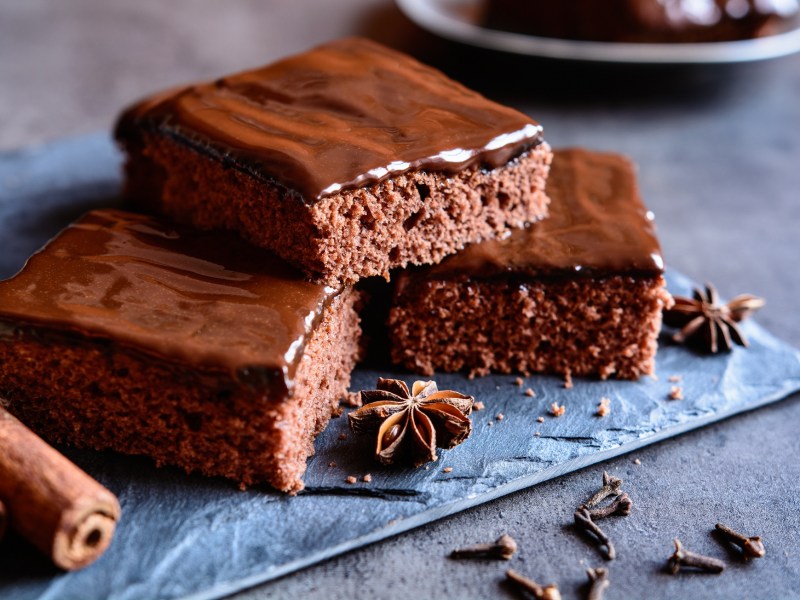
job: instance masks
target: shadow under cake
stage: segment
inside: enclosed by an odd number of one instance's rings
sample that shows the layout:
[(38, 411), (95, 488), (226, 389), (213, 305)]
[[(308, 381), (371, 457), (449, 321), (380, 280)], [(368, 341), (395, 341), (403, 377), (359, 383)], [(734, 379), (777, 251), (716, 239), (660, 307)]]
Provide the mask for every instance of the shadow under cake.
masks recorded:
[(474, 245), (436, 265), (402, 273), (397, 278), (389, 325), (393, 360), (412, 370), (429, 376), (435, 369), (444, 371), (548, 373), (633, 379), (653, 373), (662, 309), (672, 303), (663, 279), (663, 261), (650, 214), (639, 197), (633, 164), (620, 155), (573, 149), (556, 151), (547, 186), (551, 198), (550, 217), (504, 239)]
[(158, 464), (174, 464), (188, 471), (229, 478), (246, 485), (265, 481), (281, 491), (297, 492), (317, 434), (325, 427), (346, 392), (359, 350), (360, 326), (354, 306), (359, 295), (350, 288), (307, 283), (300, 272), (280, 259), (229, 234), (193, 232), (157, 218), (110, 210), (97, 210), (69, 226), (29, 260), (19, 275), (0, 283), (0, 397), (11, 412), (49, 441), (152, 457)]
[(133, 202), (199, 228), (231, 230), (303, 269), (315, 281), (352, 283), (408, 264), (433, 264), (472, 242), (497, 236), (546, 216), (545, 180), (552, 155), (539, 124), (516, 110), (498, 105), (406, 55), (365, 39), (351, 38), (333, 42), (255, 70), (166, 92), (141, 101), (124, 112), (116, 127), (116, 138), (127, 154), (125, 194)]

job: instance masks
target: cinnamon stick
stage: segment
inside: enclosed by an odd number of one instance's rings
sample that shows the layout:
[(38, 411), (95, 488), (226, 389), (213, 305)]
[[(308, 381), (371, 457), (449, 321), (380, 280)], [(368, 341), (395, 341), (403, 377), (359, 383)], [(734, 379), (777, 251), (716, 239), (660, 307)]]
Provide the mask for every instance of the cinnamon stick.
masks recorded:
[(0, 499), (6, 508), (9, 525), (41, 551), (50, 557), (57, 566), (67, 570), (79, 569), (95, 561), (110, 544), (120, 512), (120, 506), (114, 495), (36, 435), (0, 406)]

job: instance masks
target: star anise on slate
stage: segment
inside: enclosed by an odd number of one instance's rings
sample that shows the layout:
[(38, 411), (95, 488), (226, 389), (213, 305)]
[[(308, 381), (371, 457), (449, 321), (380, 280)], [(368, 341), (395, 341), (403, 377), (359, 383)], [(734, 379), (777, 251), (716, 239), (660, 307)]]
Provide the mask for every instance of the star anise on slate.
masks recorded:
[(379, 377), (376, 390), (360, 392), (364, 406), (349, 414), (349, 425), (354, 432), (377, 432), (376, 457), (383, 465), (404, 461), (417, 466), (437, 459), (435, 447), (452, 448), (467, 438), (472, 430), (469, 416), (475, 398), (451, 390), (439, 391), (434, 381), (415, 381), (411, 393), (404, 381)]
[(695, 289), (693, 299), (676, 296), (674, 306), (664, 312), (664, 321), (668, 326), (681, 328), (673, 336), (673, 340), (679, 343), (687, 343), (695, 345), (711, 353), (731, 350), (734, 343), (747, 347), (748, 343), (737, 323), (742, 321), (762, 307), (765, 303), (764, 299), (748, 294), (737, 296), (726, 304), (720, 304), (717, 292), (713, 285), (707, 282), (705, 290)]

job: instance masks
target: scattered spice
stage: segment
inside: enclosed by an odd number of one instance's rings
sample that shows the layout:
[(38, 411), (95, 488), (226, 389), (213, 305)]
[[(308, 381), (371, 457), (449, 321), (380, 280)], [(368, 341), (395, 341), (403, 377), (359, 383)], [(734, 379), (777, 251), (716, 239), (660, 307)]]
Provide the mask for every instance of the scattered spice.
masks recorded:
[[(622, 480), (609, 474), (604, 471), (602, 480), (604, 485), (589, 498), (585, 504), (580, 505), (574, 514), (575, 524), (581, 531), (596, 539), (600, 550), (607, 560), (613, 560), (616, 555), (615, 548), (606, 533), (594, 521), (613, 515), (626, 515), (630, 513), (632, 506), (632, 502), (628, 495), (621, 492)], [(599, 503), (610, 497), (615, 497), (614, 501), (604, 507), (598, 507)]]
[(611, 413), (610, 403), (612, 401), (607, 397), (601, 397), (595, 414), (599, 417), (604, 417)]
[(339, 440), (342, 441), (347, 439), (347, 434), (345, 433), (340, 433), (338, 437)]
[(543, 416), (540, 416), (535, 420), (539, 423), (544, 423), (545, 420)]
[(747, 294), (738, 296), (726, 304), (720, 304), (717, 292), (713, 285), (707, 282), (705, 291), (695, 288), (693, 299), (676, 296), (674, 306), (664, 312), (664, 324), (681, 329), (673, 335), (674, 342), (691, 344), (707, 352), (714, 353), (731, 350), (734, 343), (745, 347), (749, 344), (737, 324), (764, 306), (765, 302), (762, 298)]
[(679, 539), (674, 538), (675, 551), (668, 560), (668, 565), (672, 574), (676, 574), (680, 571), (681, 567), (691, 567), (705, 572), (714, 573), (721, 573), (725, 568), (725, 563), (721, 560), (711, 557), (696, 554), (684, 549)]
[(410, 392), (404, 381), (391, 379), (379, 378), (375, 390), (361, 392), (364, 406), (348, 415), (351, 429), (356, 432), (377, 432), (376, 458), (383, 464), (391, 464), (402, 458), (416, 466), (436, 460), (435, 447), (451, 448), (459, 444), (470, 435), (472, 425), (469, 416), (475, 398), (448, 390), (439, 391), (434, 381), (415, 381)]
[(485, 405), (482, 401), (478, 401), (473, 403), (473, 410), (478, 411), (485, 409)]
[(581, 506), (575, 511), (574, 516), (575, 523), (578, 528), (585, 533), (590, 534), (596, 539), (599, 548), (604, 557), (608, 560), (613, 560), (616, 556), (615, 547), (607, 535), (592, 519), (589, 510), (586, 506)]
[(529, 387), (524, 392), (526, 396), (531, 397), (535, 397), (536, 395), (535, 391), (531, 388)]
[(684, 400), (683, 390), (680, 386), (672, 386), (668, 395), (669, 400)]
[(621, 494), (621, 487), (623, 480), (608, 474), (605, 470), (602, 477), (603, 487), (594, 494), (584, 505), (588, 507), (593, 507), (609, 496), (617, 496)]
[(519, 377), (517, 377), (514, 382), (516, 386), (521, 387), (523, 386), (524, 382), (523, 378)]
[(589, 579), (590, 585), (589, 590), (586, 596), (587, 600), (602, 600), (605, 590), (609, 587), (610, 583), (608, 576), (608, 570), (601, 567), (599, 568), (590, 568), (586, 570), (587, 575)]
[(571, 389), (573, 386), (573, 382), (572, 377), (570, 372), (567, 372), (564, 376), (563, 387), (566, 389)]
[(453, 471), (453, 468), (451, 467), (447, 467), (443, 468), (443, 470), (444, 473), (449, 473)]
[(502, 534), (494, 543), (486, 544), (479, 544), (466, 548), (454, 550), (450, 553), (450, 558), (457, 559), (470, 558), (510, 560), (518, 548), (516, 541), (509, 534)]
[(564, 415), (566, 411), (565, 405), (560, 405), (556, 402), (552, 402), (549, 409), (550, 414), (555, 417), (559, 417)]
[(717, 523), (715, 528), (723, 538), (739, 547), (746, 558), (759, 558), (765, 556), (765, 549), (760, 536), (756, 536), (748, 537), (731, 529), (721, 523)]
[(561, 600), (560, 592), (555, 584), (550, 584), (546, 586), (542, 586), (533, 580), (525, 577), (510, 568), (506, 573), (507, 580), (519, 589), (528, 592), (537, 600)]
[[(0, 400), (0, 521), (0, 531), (10, 526), (52, 561), (59, 568), (70, 571), (86, 567), (103, 554), (112, 541), (120, 513), (119, 501), (113, 494), (50, 446), (4, 409)], [(9, 553), (4, 551), (3, 566), (7, 569)]]
[(498, 413), (496, 416), (496, 420), (501, 421), (504, 419), (504, 414), (502, 413)]
[(363, 475), (362, 480), (363, 482), (368, 483), (372, 481), (372, 477), (370, 473)]
[(357, 482), (357, 478), (355, 476), (351, 475), (350, 475), (348, 476), (347, 476), (345, 481), (349, 484), (354, 484)]
[(669, 377), (668, 380), (670, 382), (676, 383), (681, 381), (682, 380), (682, 376), (680, 375), (673, 375)]
[(328, 466), (331, 468), (335, 468), (337, 465), (338, 464), (334, 461), (330, 461)]
[(603, 507), (594, 507), (588, 510), (590, 518), (594, 521), (614, 515), (625, 516), (630, 514), (632, 507), (632, 501), (627, 493), (623, 493), (611, 503)]

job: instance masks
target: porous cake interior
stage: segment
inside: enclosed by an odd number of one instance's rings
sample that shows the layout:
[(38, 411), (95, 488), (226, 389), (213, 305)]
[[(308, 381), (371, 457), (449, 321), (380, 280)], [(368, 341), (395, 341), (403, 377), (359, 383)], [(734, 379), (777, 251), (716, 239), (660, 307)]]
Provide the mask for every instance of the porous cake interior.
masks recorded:
[(389, 320), (393, 360), (414, 371), (430, 376), (436, 370), (452, 372), (467, 370), (478, 376), (490, 372), (551, 373), (635, 379), (653, 372), (662, 307), (671, 300), (661, 276), (637, 277), (615, 275), (602, 278), (573, 278), (524, 281), (420, 281), (395, 298)]
[(358, 294), (347, 291), (334, 298), (308, 340), (294, 379), (294, 388), (288, 400), (270, 399), (263, 386), (244, 384), (217, 373), (206, 373), (143, 355), (107, 341), (22, 327), (5, 336), (0, 345), (0, 390), (11, 411), (48, 441), (101, 450), (105, 449), (152, 457), (159, 465), (174, 465), (210, 476), (221, 476), (238, 481), (243, 486), (265, 481), (281, 491), (295, 493), (302, 489), (306, 460), (313, 452), (313, 439), (325, 427), (347, 389), (358, 354), (360, 329), (354, 305)]
[(374, 184), (337, 193), (308, 204), (276, 183), (265, 182), (163, 136), (146, 133), (139, 148), (128, 147), (126, 196), (142, 206), (202, 229), (220, 228), (235, 231), (258, 246), (271, 250), (319, 281), (353, 283), (362, 278), (376, 275), (388, 278), (389, 270), (409, 265), (433, 264), (470, 243), (499, 236), (511, 227), (519, 228), (546, 215), (548, 199), (543, 191), (552, 154), (544, 141), (504, 167), (491, 170), (471, 168), (454, 175), (421, 171), (407, 172)]

